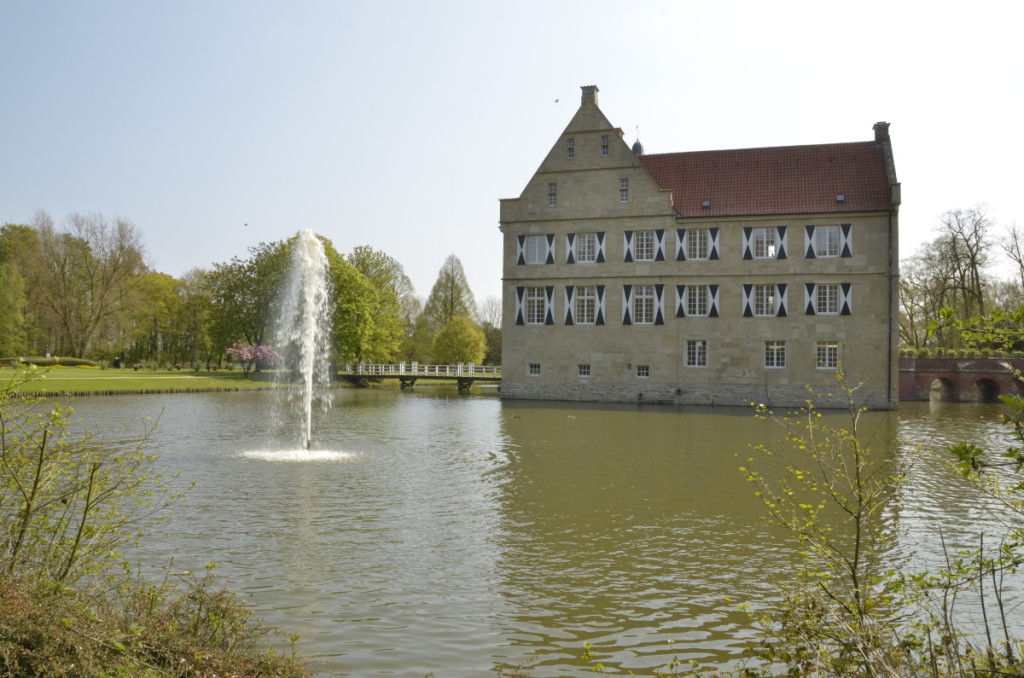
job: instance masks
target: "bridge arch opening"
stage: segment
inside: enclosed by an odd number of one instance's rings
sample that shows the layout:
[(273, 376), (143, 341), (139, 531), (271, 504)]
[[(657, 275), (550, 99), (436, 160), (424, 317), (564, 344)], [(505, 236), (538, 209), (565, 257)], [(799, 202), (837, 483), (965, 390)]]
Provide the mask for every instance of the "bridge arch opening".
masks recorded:
[(1000, 393), (1000, 388), (997, 382), (988, 378), (981, 378), (972, 385), (971, 396), (972, 402), (996, 402)]
[(955, 384), (949, 379), (944, 377), (937, 377), (931, 382), (929, 390), (929, 400), (952, 401), (956, 400)]

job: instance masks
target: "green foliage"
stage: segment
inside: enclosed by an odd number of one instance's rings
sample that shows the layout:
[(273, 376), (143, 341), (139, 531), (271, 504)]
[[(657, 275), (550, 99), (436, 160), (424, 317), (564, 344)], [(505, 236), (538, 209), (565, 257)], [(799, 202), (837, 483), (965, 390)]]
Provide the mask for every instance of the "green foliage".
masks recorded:
[(476, 317), (476, 304), (462, 265), (457, 256), (451, 254), (446, 259), (432, 288), (421, 314), (424, 318), (432, 334), (458, 316)]
[(476, 303), (466, 277), (460, 260), (453, 254), (448, 256), (440, 271), (422, 311), (413, 325), (411, 334), (406, 343), (405, 355), (410, 359), (423, 361), (430, 360), (437, 361), (434, 349), (436, 336), (444, 327), (458, 317), (476, 318)]
[[(906, 573), (889, 570), (884, 566), (889, 535), (885, 515), (902, 488), (904, 465), (874, 454), (862, 444), (858, 431), (861, 410), (853, 406), (855, 389), (845, 385), (840, 374), (841, 389), (849, 403), (849, 428), (830, 426), (810, 402), (800, 412), (779, 418), (761, 406), (757, 415), (781, 427), (784, 435), (781, 445), (759, 445), (743, 471), (755, 486), (771, 521), (785, 528), (804, 548), (792, 579), (782, 586), (780, 599), (767, 611), (755, 615), (759, 635), (747, 652), (751, 663), (733, 672), (692, 666), (683, 675), (764, 677), (881, 676), (896, 678), (919, 676), (969, 678), (985, 675), (1022, 675), (1021, 645), (1009, 632), (1004, 578), (1019, 567), (1024, 530), (1016, 526), (991, 549), (981, 537), (977, 549), (946, 554), (947, 566), (932, 572)], [(954, 450), (960, 460), (960, 475), (973, 479), (985, 490), (1003, 499), (1020, 526), (1022, 483), (1005, 479), (1006, 469), (1018, 474), (1023, 466), (1021, 446), (1011, 446), (1002, 456), (992, 461), (975, 445), (963, 443)], [(1016, 439), (1024, 444), (1024, 399), (1006, 398), (1013, 411), (1004, 421), (1014, 426)], [(783, 473), (772, 475), (753, 467), (767, 458), (783, 459)], [(964, 610), (961, 599), (968, 590), (976, 597), (978, 606)], [(1001, 479), (985, 478), (998, 466)], [(976, 624), (978, 608), (982, 614), (980, 627)]]
[(116, 551), (139, 536), (178, 496), (169, 480), (151, 472), (156, 457), (143, 451), (144, 438), (103, 445), (71, 435), (68, 408), (48, 405), (45, 400), (12, 396), (17, 389), (36, 375), (31, 371), (20, 374), (0, 389), (0, 676), (308, 676), (299, 660), (258, 649), (267, 632), (235, 594), (222, 588), (209, 571), (199, 578), (189, 573), (169, 574), (157, 585), (133, 576)]
[(124, 573), (111, 589), (66, 589), (55, 593), (34, 584), (31, 580), (0, 574), (0, 676), (79, 677), (83, 676), (168, 677), (262, 676), (280, 678), (297, 678), (311, 675), (298, 657), (265, 649), (270, 631), (252, 616), (252, 610), (233, 592), (226, 590), (208, 569), (202, 576), (187, 572), (171, 574), (155, 585)]
[(355, 247), (347, 259), (368, 281), (375, 311), (372, 316), (372, 324), (368, 339), (368, 346), (355, 358), (368, 362), (392, 362), (399, 354), (403, 340), (408, 333), (409, 325), (407, 311), (413, 292), (412, 285), (400, 264), (390, 256), (366, 246)]
[(781, 446), (763, 444), (756, 447), (760, 459), (780, 458), (785, 470), (779, 477), (770, 476), (757, 469), (758, 457), (751, 458), (742, 470), (755, 488), (771, 520), (786, 529), (803, 548), (793, 581), (783, 587), (781, 603), (758, 619), (763, 631), (750, 654), (766, 666), (781, 663), (789, 667), (789, 675), (874, 675), (877, 669), (902, 664), (903, 652), (893, 639), (900, 637), (900, 618), (907, 600), (897, 583), (884, 569), (880, 560), (889, 537), (882, 515), (890, 496), (903, 484), (903, 469), (879, 460), (861, 441), (857, 429), (863, 410), (854, 405), (856, 389), (839, 380), (848, 408), (849, 428), (831, 426), (810, 400), (801, 411), (780, 418), (763, 406), (757, 408), (757, 416), (780, 427), (785, 435)]
[(333, 295), (331, 319), (334, 350), (334, 362), (339, 363), (359, 360), (374, 353), (375, 292), (369, 280), (325, 239), (321, 239), (328, 259)]
[(15, 262), (0, 262), (0, 356), (22, 353), (27, 350), (26, 283)]
[(928, 325), (928, 337), (955, 336), (957, 341), (971, 353), (984, 352), (1007, 355), (1024, 349), (1024, 306), (1012, 311), (997, 309), (981, 316), (962, 316), (950, 308), (942, 308), (938, 318)]
[(57, 366), (70, 367), (99, 367), (99, 363), (95, 361), (84, 359), (59, 356), (52, 356), (48, 357), (40, 356), (19, 356), (1, 359), (4, 363), (8, 361), (23, 365), (30, 365), (38, 367), (53, 367)]
[(214, 264), (214, 269), (206, 278), (206, 290), (210, 301), (212, 322), (210, 333), (214, 341), (216, 354), (220, 354), (237, 340), (253, 345), (266, 344), (268, 333), (272, 325), (279, 293), (287, 273), (289, 250), (284, 242), (269, 243), (262, 243), (249, 249), (250, 255), (248, 259), (233, 258), (230, 262)]
[(24, 577), (62, 587), (109, 567), (117, 550), (133, 540), (177, 496), (165, 479), (150, 472), (155, 458), (142, 450), (145, 437), (113, 447), (101, 448), (88, 438), (74, 437), (70, 431), (71, 409), (59, 405), (49, 406), (42, 399), (14, 396), (19, 386), (33, 376), (31, 372), (18, 374), (0, 389), (0, 570), (10, 576)]
[(484, 359), (486, 348), (486, 341), (484, 333), (472, 320), (465, 316), (457, 316), (442, 327), (435, 336), (432, 351), (432, 360), (438, 364), (448, 364), (467, 363), (480, 364)]
[(46, 328), (56, 341), (55, 351), (85, 358), (86, 350), (109, 349), (112, 341), (124, 327), (126, 308), (131, 307), (133, 292), (139, 278), (146, 270), (140, 233), (130, 221), (120, 218), (110, 221), (97, 214), (70, 213), (61, 228), (56, 228), (48, 214), (41, 212), (36, 215), (34, 226), (38, 239), (37, 257), (22, 270), (29, 280), (37, 315), (45, 320)]
[(30, 352), (30, 335), (39, 333), (32, 330), (37, 319), (30, 310), (29, 280), (26, 274), (38, 259), (38, 238), (34, 229), (23, 225), (5, 224), (0, 229), (0, 356)]

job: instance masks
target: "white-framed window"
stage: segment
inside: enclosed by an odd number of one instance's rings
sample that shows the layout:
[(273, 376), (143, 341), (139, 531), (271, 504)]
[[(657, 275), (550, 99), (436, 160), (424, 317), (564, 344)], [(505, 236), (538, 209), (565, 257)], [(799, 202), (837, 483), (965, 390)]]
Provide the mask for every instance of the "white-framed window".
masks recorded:
[(598, 234), (594, 232), (588, 233), (577, 233), (575, 239), (575, 261), (578, 263), (591, 263), (597, 261), (599, 249), (599, 241)]
[(838, 314), (840, 311), (840, 287), (839, 283), (818, 283), (815, 287), (815, 308), (817, 314)]
[(813, 242), (814, 252), (816, 257), (838, 257), (840, 254), (840, 228), (837, 224), (827, 226), (817, 226), (814, 230)]
[(628, 230), (623, 232), (624, 244), (623, 261), (630, 262), (664, 261), (664, 251), (665, 231), (661, 229), (637, 231)]
[(816, 344), (816, 367), (819, 369), (837, 369), (839, 365), (839, 341), (818, 341)]
[(754, 316), (772, 316), (776, 315), (776, 286), (772, 284), (754, 284), (752, 292), (752, 308)]
[(575, 157), (575, 142), (574, 138), (569, 138), (567, 141), (567, 158), (571, 160)]
[(657, 248), (657, 239), (654, 230), (644, 230), (642, 231), (635, 231), (633, 235), (633, 257), (634, 261), (654, 261)]
[(619, 199), (621, 203), (625, 203), (629, 202), (629, 178), (620, 178)]
[(601, 156), (609, 156), (609, 136), (603, 135), (601, 138)]
[(764, 345), (764, 366), (767, 368), (786, 368), (786, 341), (766, 341)]
[(578, 377), (587, 377), (591, 376), (591, 364), (578, 364)]
[(775, 258), (777, 250), (777, 232), (775, 228), (765, 227), (758, 227), (753, 229), (751, 237), (753, 253), (754, 258)]
[(743, 260), (758, 259), (787, 259), (787, 234), (788, 230), (786, 226), (778, 226), (774, 227), (742, 227), (742, 256)]
[(633, 324), (654, 324), (655, 320), (655, 314), (657, 303), (656, 291), (654, 285), (637, 285), (633, 288), (630, 302), (632, 306), (631, 311), (631, 316)]
[(823, 283), (811, 282), (804, 284), (805, 292), (804, 296), (805, 314), (810, 315), (820, 314), (833, 315), (852, 315), (852, 283), (846, 282), (835, 282)]
[(710, 234), (708, 228), (697, 228), (695, 229), (688, 229), (686, 237), (686, 258), (692, 260), (696, 259), (699, 260), (708, 259), (709, 253)]
[(557, 201), (558, 195), (556, 182), (552, 182), (548, 184), (548, 206), (551, 207), (557, 206)]
[(526, 289), (525, 302), (525, 322), (529, 325), (539, 325), (544, 324), (546, 313), (546, 292), (544, 287), (529, 287)]
[[(718, 253), (719, 245), (719, 227), (714, 227), (700, 228), (676, 229), (677, 244), (676, 249), (676, 261), (699, 260), (716, 260), (720, 257)], [(744, 248), (749, 249), (749, 241), (744, 234)]]
[(530, 264), (543, 264), (547, 261), (548, 247), (548, 238), (544, 235), (529, 235), (525, 237), (524, 246), (524, 255), (525, 263)]
[(648, 378), (650, 375), (650, 365), (636, 365), (636, 374), (637, 378)]
[(675, 317), (682, 318), (694, 316), (699, 317), (719, 317), (718, 307), (719, 303), (718, 295), (719, 285), (676, 285), (676, 304)]
[(686, 316), (704, 316), (708, 315), (708, 307), (709, 291), (707, 285), (693, 285), (686, 288)]
[(541, 363), (529, 363), (527, 367), (527, 372), (528, 376), (541, 376)]
[(852, 224), (848, 224), (818, 226), (812, 225), (805, 225), (805, 258), (852, 257)]
[(598, 299), (596, 286), (579, 286), (576, 288), (574, 301), (575, 305), (574, 314), (574, 322), (577, 324), (595, 324), (597, 317), (598, 303)]
[(686, 367), (707, 367), (707, 340), (688, 340), (686, 346)]

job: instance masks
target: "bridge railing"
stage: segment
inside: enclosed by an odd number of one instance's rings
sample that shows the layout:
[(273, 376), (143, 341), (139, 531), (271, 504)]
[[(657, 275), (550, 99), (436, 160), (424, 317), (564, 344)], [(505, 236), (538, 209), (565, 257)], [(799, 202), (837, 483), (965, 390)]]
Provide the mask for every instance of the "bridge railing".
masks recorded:
[(451, 377), (482, 377), (501, 378), (501, 366), (483, 365), (476, 365), (472, 363), (461, 363), (453, 365), (432, 365), (410, 362), (408, 363), (382, 364), (374, 364), (362, 363), (345, 365), (345, 371), (349, 374), (370, 376)]

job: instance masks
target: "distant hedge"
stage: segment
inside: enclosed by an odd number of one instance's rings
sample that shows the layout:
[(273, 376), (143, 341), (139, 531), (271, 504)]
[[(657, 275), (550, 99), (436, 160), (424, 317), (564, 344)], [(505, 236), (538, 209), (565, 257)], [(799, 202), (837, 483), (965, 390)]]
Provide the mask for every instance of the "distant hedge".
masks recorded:
[(67, 357), (45, 357), (17, 356), (15, 357), (0, 358), (0, 365), (5, 366), (14, 366), (20, 364), (29, 364), (41, 367), (63, 366), (72, 367), (88, 366), (91, 367), (100, 367), (99, 363), (89, 360)]

